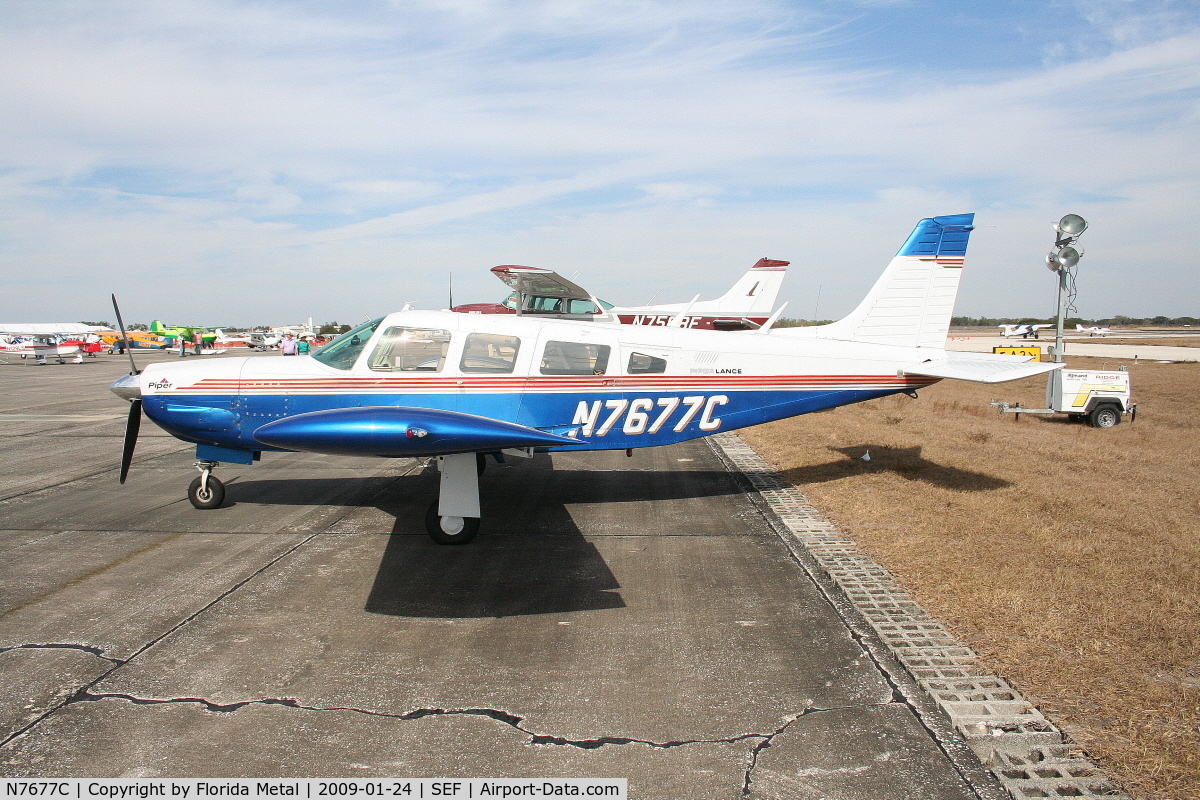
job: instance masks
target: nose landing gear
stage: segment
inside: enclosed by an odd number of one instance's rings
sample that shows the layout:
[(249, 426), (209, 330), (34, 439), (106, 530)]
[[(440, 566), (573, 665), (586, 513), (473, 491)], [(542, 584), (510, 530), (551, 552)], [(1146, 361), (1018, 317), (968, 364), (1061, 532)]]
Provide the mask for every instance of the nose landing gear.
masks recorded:
[(221, 506), (225, 498), (225, 485), (211, 473), (219, 462), (200, 460), (193, 465), (200, 471), (200, 475), (192, 481), (188, 489), (188, 499), (196, 509), (213, 509)]

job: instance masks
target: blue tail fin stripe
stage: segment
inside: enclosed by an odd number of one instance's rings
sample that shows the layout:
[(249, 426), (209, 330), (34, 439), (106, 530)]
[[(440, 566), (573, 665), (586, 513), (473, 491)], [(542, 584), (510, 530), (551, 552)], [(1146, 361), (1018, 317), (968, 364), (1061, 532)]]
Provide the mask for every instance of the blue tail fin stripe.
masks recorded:
[(974, 213), (927, 218), (921, 221), (897, 254), (899, 256), (965, 256), (969, 236), (973, 223)]

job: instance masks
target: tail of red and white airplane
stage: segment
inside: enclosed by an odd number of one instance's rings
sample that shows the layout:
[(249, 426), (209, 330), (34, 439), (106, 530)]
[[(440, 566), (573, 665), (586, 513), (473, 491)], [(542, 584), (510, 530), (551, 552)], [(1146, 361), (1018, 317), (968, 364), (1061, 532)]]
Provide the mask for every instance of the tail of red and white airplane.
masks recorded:
[(790, 262), (786, 261), (761, 258), (722, 296), (713, 300), (656, 305), (643, 307), (637, 310), (669, 312), (680, 311), (687, 307), (687, 314), (725, 314), (741, 316), (765, 316), (772, 312)]

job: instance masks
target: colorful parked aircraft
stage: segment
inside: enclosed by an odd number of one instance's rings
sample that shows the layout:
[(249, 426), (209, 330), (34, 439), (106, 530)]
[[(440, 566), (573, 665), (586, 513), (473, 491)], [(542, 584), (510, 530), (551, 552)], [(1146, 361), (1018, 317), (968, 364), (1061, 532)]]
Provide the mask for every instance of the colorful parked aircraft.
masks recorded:
[(945, 378), (994, 383), (1038, 374), (1062, 366), (1017, 356), (946, 352), (945, 343), (974, 214), (922, 219), (857, 310), (830, 325), (773, 330), (774, 317), (754, 331), (731, 332), (543, 318), (535, 315), (476, 315), (439, 311), (401, 311), (365, 323), (307, 357), (242, 357), (208, 362), (156, 364), (115, 381), (112, 391), (131, 401), (120, 479), (126, 479), (142, 414), (179, 439), (196, 444), (198, 476), (189, 487), (189, 499), (196, 508), (214, 508), (222, 504), (226, 490), (211, 472), (221, 461), (251, 465), (266, 451), (293, 451), (358, 456), (437, 458), (441, 492), (426, 514), (426, 529), (438, 543), (459, 544), (473, 539), (480, 525), (477, 464), (484, 453), (528, 457), (536, 450), (621, 450), (664, 445), (897, 393), (911, 393)]
[(655, 305), (636, 307), (618, 307), (597, 298), (586, 290), (551, 270), (517, 265), (503, 265), (492, 268), (492, 272), (513, 290), (502, 304), (472, 304), (456, 306), (451, 310), (466, 313), (533, 315), (638, 325), (664, 326), (669, 323), (686, 328), (729, 330), (755, 329), (767, 320), (772, 311), (789, 262), (763, 258), (754, 264), (725, 295), (714, 300)]
[(173, 340), (177, 343), (181, 337), (190, 345), (194, 341), (195, 333), (200, 333), (202, 340), (202, 348), (212, 348), (217, 335), (214, 330), (198, 326), (168, 326), (158, 320), (154, 320), (150, 325), (151, 333), (164, 338)]

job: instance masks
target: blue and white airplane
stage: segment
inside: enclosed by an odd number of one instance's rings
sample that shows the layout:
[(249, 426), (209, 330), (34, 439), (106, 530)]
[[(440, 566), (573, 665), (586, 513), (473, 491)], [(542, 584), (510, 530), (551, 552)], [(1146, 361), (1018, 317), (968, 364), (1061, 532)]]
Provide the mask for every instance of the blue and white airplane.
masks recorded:
[(842, 320), (824, 326), (772, 329), (783, 308), (756, 331), (693, 330), (678, 324), (658, 327), (518, 316), (461, 314), (448, 311), (402, 311), (367, 322), (307, 357), (265, 356), (153, 365), (115, 381), (111, 390), (132, 402), (121, 469), (122, 484), (127, 474), (142, 412), (170, 434), (196, 445), (198, 476), (188, 491), (196, 508), (220, 507), (226, 492), (212, 471), (220, 462), (252, 465), (264, 452), (291, 451), (358, 456), (437, 458), (441, 492), (426, 514), (426, 530), (440, 544), (468, 543), (479, 529), (478, 463), (486, 453), (530, 457), (535, 450), (620, 450), (664, 445), (902, 392), (910, 394), (943, 378), (994, 383), (1038, 374), (1062, 366), (1016, 356), (947, 352), (944, 348), (974, 214), (922, 219), (859, 307)]

